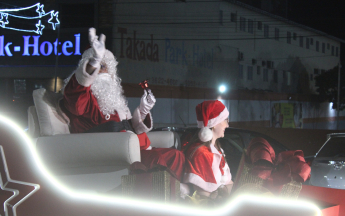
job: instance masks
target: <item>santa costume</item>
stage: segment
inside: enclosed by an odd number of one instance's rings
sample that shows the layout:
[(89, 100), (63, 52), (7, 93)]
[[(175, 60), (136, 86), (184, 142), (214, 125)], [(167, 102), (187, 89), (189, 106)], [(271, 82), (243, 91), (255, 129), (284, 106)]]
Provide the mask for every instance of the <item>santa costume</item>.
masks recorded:
[[(175, 149), (151, 148), (150, 141), (146, 134), (153, 128), (152, 116), (150, 112), (155, 102), (155, 98), (151, 92), (145, 92), (141, 100), (140, 106), (135, 109), (132, 115), (128, 107), (126, 98), (123, 95), (123, 90), (121, 84), (121, 80), (117, 75), (117, 62), (113, 54), (104, 47), (105, 36), (101, 35), (99, 40), (95, 33), (95, 29), (91, 28), (89, 32), (89, 36), (91, 48), (84, 52), (80, 61), (78, 67), (66, 81), (63, 91), (64, 97), (62, 103), (62, 108), (69, 118), (71, 133), (96, 132), (135, 132), (138, 136), (140, 144), (141, 156), (141, 162), (145, 165), (147, 169), (151, 169), (157, 166), (163, 166), (175, 177), (180, 180), (183, 174), (184, 162), (184, 156), (182, 152)], [(87, 71), (88, 64), (96, 69), (90, 75)], [(102, 67), (106, 68), (107, 73), (99, 73)]]
[(222, 149), (218, 151), (214, 145), (209, 143), (212, 139), (213, 135), (211, 128), (228, 118), (229, 113), (227, 109), (220, 101), (216, 100), (217, 101), (205, 101), (197, 106), (196, 110), (198, 127), (201, 129), (198, 135), (199, 139), (198, 141), (187, 146), (185, 150), (186, 160), (186, 164), (184, 178), (184, 183), (189, 183), (198, 187), (207, 192), (211, 193), (219, 188), (220, 186), (229, 184), (231, 181), (231, 176), (230, 169), (224, 157), (224, 153)]

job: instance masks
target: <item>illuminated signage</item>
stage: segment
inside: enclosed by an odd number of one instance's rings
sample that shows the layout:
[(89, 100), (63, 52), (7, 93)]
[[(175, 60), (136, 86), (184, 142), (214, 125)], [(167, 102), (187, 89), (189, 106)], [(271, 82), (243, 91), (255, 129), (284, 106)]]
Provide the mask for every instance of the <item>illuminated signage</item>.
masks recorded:
[(58, 55), (62, 54), (66, 56), (75, 55), (81, 55), (80, 50), (80, 34), (74, 34), (74, 43), (68, 40), (63, 42), (57, 39), (53, 42), (47, 41), (40, 41), (40, 36), (23, 36), (23, 42), (22, 46), (5, 41), (5, 35), (0, 36), (0, 56), (9, 56), (9, 57), (13, 56), (13, 52), (22, 52), (22, 56), (38, 56), (42, 55), (43, 56)]
[[(53, 10), (46, 13), (43, 8), (45, 8), (43, 4), (38, 3), (29, 7), (10, 9), (0, 9), (0, 27), (6, 29), (18, 31), (31, 32), (42, 35), (43, 30), (46, 26), (42, 24), (42, 20), (49, 25), (49, 23), (54, 31), (56, 29), (56, 25), (60, 24), (58, 17), (59, 12)], [(35, 16), (27, 16), (27, 14), (39, 14)], [(25, 26), (22, 25), (23, 19), (26, 20)]]

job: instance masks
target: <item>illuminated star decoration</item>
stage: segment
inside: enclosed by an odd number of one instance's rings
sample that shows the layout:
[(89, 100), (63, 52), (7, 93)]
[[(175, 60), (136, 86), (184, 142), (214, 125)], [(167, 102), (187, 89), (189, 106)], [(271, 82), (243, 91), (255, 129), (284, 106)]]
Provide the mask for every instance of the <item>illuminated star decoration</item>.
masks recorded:
[[(0, 144), (0, 190), (12, 192), (14, 194), (6, 200), (5, 200), (3, 204), (4, 208), (4, 215), (7, 216), (15, 216), (16, 214), (16, 208), (29, 197), (37, 191), (40, 187), (40, 185), (20, 181), (12, 180), (10, 177), (3, 148)], [(34, 187), (34, 189), (29, 192), (30, 193), (25, 194), (23, 198), (13, 205), (9, 203), (12, 199), (19, 195), (19, 193), (24, 193), (15, 188), (17, 185), (23, 185), (28, 187), (26, 188), (30, 188)], [(8, 183), (12, 184), (10, 188), (6, 187)], [(9, 214), (9, 210), (11, 210), (11, 215)], [(1, 209), (0, 212), (2, 212)]]
[(39, 2), (37, 5), (37, 6), (37, 10), (36, 11), (39, 15), (39, 17), (43, 17), (41, 16), (45, 14), (44, 8), (43, 10), (44, 6), (43, 3), (41, 6)]
[(1, 14), (0, 23), (1, 27), (3, 27), (4, 29), (5, 25), (9, 23), (8, 20), (8, 14), (6, 13), (0, 13)]
[[(42, 35), (45, 27), (45, 22), (46, 22), (52, 25), (52, 29), (56, 31), (56, 25), (60, 24), (58, 17), (59, 12), (52, 10), (47, 13), (44, 10), (44, 4), (37, 3), (31, 6), (19, 8), (10, 8), (6, 9), (4, 8), (0, 8), (0, 28), (3, 28), (16, 31), (30, 32)], [(27, 24), (24, 28), (23, 25), (19, 26), (18, 27), (17, 23), (22, 23), (26, 20)], [(27, 16), (27, 14), (37, 14), (33, 16)]]
[[(59, 11), (58, 13), (58, 11), (54, 13), (54, 10), (50, 12), (51, 16), (52, 17), (48, 20), (48, 24), (49, 22), (52, 26), (54, 31), (56, 29), (56, 25), (60, 24), (60, 22), (58, 18)], [(55, 19), (55, 23), (54, 21)]]
[(36, 33), (42, 35), (42, 32), (45, 27), (45, 26), (41, 24), (41, 20), (40, 19), (36, 25), (37, 28)]

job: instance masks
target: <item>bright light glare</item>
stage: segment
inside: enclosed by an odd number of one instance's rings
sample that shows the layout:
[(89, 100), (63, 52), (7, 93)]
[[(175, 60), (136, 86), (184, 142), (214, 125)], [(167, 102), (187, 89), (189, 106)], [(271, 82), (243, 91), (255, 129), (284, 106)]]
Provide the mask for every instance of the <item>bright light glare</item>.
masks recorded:
[(224, 85), (220, 85), (222, 86), (219, 86), (219, 91), (220, 93), (224, 93), (226, 91), (226, 87)]
[(23, 140), (23, 144), (30, 149), (28, 152), (33, 160), (39, 172), (45, 181), (50, 184), (52, 188), (62, 195), (76, 199), (94, 203), (99, 203), (108, 204), (111, 206), (127, 207), (128, 209), (132, 209), (134, 205), (136, 208), (147, 212), (154, 211), (154, 213), (166, 214), (173, 215), (171, 214), (180, 215), (229, 215), (241, 206), (250, 206), (250, 203), (259, 203), (268, 206), (276, 206), (278, 205), (287, 208), (297, 208), (311, 211), (316, 213), (316, 215), (321, 215), (321, 212), (318, 207), (311, 203), (306, 201), (296, 200), (289, 200), (278, 198), (272, 198), (261, 196), (260, 197), (249, 195), (245, 195), (238, 197), (232, 201), (230, 201), (223, 206), (216, 209), (193, 208), (184, 206), (179, 206), (175, 204), (165, 204), (157, 202), (134, 199), (129, 199), (122, 196), (113, 196), (98, 194), (100, 193), (84, 192), (78, 191), (63, 184), (48, 170), (42, 162), (31, 140), (18, 125), (9, 119), (1, 115), (0, 116), (0, 123), (12, 128)]

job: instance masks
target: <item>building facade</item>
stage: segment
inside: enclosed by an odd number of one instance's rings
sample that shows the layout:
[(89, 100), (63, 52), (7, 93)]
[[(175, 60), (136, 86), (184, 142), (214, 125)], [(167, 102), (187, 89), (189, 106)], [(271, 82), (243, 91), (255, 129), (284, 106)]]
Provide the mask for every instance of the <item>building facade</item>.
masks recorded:
[[(139, 102), (142, 91), (138, 86), (139, 82), (148, 79), (153, 92), (158, 99), (153, 112), (156, 126), (177, 125), (196, 125), (195, 106), (200, 102), (207, 99), (222, 99), (230, 111), (230, 121), (235, 125), (250, 125), (278, 127), (317, 128), (334, 129), (336, 112), (329, 108), (329, 102), (321, 103), (309, 96), (316, 93), (314, 77), (338, 65), (340, 58), (340, 44), (342, 40), (236, 1), (168, 1), (160, 2), (152, 0), (139, 1), (129, 0), (94, 0), (80, 1), (50, 0), (44, 2), (46, 9), (60, 10), (60, 31), (44, 30), (42, 35), (24, 33), (1, 29), (0, 40), (0, 80), (4, 85), (2, 94), (11, 104), (24, 99), (23, 93), (30, 101), (32, 89), (43, 87), (58, 91), (63, 84), (63, 80), (74, 70), (84, 50), (88, 48), (87, 33), (89, 26), (97, 27), (97, 33), (103, 33), (107, 36), (106, 45), (115, 55), (119, 63), (118, 72), (121, 77), (130, 108), (134, 109)], [(9, 56), (4, 49), (8, 43), (21, 44), (22, 51)], [(217, 91), (221, 84), (228, 90), (221, 94)], [(340, 116), (345, 116), (341, 111)]]

